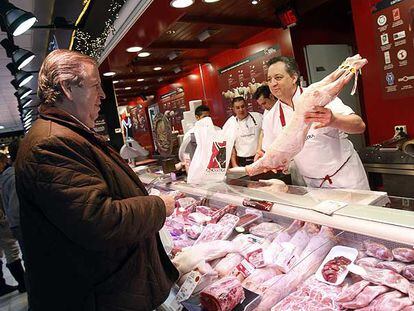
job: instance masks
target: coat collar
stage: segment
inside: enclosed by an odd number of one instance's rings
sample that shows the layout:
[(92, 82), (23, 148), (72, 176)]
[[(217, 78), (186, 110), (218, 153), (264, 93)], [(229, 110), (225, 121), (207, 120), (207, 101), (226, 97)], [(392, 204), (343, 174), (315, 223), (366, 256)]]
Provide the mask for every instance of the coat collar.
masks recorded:
[(144, 194), (148, 194), (144, 186), (135, 173), (129, 166), (121, 157), (117, 151), (112, 147), (109, 144), (103, 136), (98, 134), (92, 129), (88, 128), (86, 125), (81, 122), (76, 118), (67, 112), (63, 110), (53, 106), (47, 106), (41, 105), (39, 109), (40, 118), (52, 121), (69, 128), (77, 133), (82, 136), (90, 142), (96, 145), (101, 149), (109, 156), (132, 178), (140, 189)]

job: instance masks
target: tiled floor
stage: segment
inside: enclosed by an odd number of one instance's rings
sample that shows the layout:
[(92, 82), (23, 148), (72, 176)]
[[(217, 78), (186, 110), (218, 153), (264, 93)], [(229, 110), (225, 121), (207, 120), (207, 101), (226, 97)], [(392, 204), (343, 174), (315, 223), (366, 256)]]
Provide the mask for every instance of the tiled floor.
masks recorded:
[[(20, 294), (17, 290), (14, 292), (9, 294), (2, 297), (0, 297), (0, 311), (27, 311), (27, 297), (26, 293), (22, 294)], [(6, 279), (6, 283), (10, 285), (17, 285), (17, 284), (14, 279), (11, 275), (7, 268), (3, 265), (3, 271), (5, 279)]]

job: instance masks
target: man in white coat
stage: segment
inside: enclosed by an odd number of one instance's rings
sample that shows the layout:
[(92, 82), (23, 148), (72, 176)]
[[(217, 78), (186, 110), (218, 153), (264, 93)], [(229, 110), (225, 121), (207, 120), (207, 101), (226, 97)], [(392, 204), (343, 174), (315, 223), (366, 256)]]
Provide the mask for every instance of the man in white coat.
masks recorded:
[(262, 125), (262, 114), (255, 112), (248, 112), (246, 103), (243, 97), (235, 97), (232, 101), (232, 107), (234, 115), (229, 118), (223, 126), (223, 130), (227, 130), (231, 129), (235, 136), (235, 142), (231, 160), (232, 167), (243, 166), (253, 163), (254, 157), (256, 153), (259, 140), (259, 137)]
[[(361, 161), (352, 144), (347, 138), (347, 134), (357, 134), (365, 132), (365, 122), (357, 115), (336, 96), (329, 104), (324, 107), (319, 106), (305, 115), (305, 121), (312, 124), (307, 136), (302, 150), (294, 158), (294, 163), (298, 171), (303, 178), (307, 186), (312, 187), (362, 189), (370, 190), (366, 174)], [(290, 57), (280, 56), (269, 60), (268, 79), (268, 84), (272, 93), (278, 100), (268, 114), (274, 121), (272, 129), (264, 132), (262, 148), (265, 150), (291, 120), (295, 107), (295, 102), (303, 90), (298, 84), (300, 74), (295, 60)]]

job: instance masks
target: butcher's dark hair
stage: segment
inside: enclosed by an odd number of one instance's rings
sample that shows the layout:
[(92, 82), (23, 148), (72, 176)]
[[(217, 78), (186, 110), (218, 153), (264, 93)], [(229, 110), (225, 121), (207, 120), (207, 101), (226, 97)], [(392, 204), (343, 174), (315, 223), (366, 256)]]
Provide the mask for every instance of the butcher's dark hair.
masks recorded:
[(10, 158), (12, 162), (15, 162), (17, 155), (18, 150), (20, 141), (19, 139), (15, 139), (10, 143), (8, 147)]
[(210, 110), (208, 106), (204, 105), (202, 105), (198, 106), (195, 110), (195, 115), (199, 117), (201, 116), (203, 112), (210, 112)]
[(286, 68), (286, 72), (291, 76), (297, 76), (298, 78), (296, 82), (298, 85), (299, 83), (300, 71), (297, 63), (293, 57), (285, 56), (278, 56), (273, 58), (268, 61), (268, 67), (269, 67), (274, 64), (280, 62), (284, 63)]
[(245, 102), (245, 101), (244, 97), (240, 96), (236, 96), (238, 97), (234, 97), (232, 100), (231, 105), (232, 107), (236, 101), (237, 102), (241, 101)]
[(270, 94), (271, 95), (270, 89), (268, 85), (261, 85), (260, 88), (259, 86), (253, 96), (254, 99), (257, 100), (262, 96), (265, 98), (271, 99), (270, 98)]

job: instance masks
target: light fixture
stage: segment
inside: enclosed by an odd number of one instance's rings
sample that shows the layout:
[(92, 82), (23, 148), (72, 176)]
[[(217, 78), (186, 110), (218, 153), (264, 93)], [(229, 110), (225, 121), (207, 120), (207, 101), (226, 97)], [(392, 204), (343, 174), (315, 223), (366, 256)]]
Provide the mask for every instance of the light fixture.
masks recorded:
[(32, 27), (35, 22), (37, 21), (35, 16), (30, 12), (19, 9), (12, 4), (7, 1), (2, 0), (0, 3), (0, 14), (3, 19), (4, 25), (8, 33), (12, 34), (14, 36), (18, 36), (22, 34)]
[(203, 0), (203, 2), (208, 3), (213, 3), (221, 1), (219, 0)]
[(0, 42), (1, 45), (5, 48), (7, 56), (12, 58), (13, 63), (15, 64), (18, 70), (22, 69), (24, 67), (32, 61), (35, 56), (33, 53), (25, 49), (22, 49), (15, 45), (12, 41), (7, 38), (6, 38), (1, 41)]
[(257, 0), (252, 0), (252, 2), (250, 2), (254, 5), (257, 5), (259, 1)]
[(154, 67), (153, 70), (155, 71), (159, 71), (163, 68), (161, 67), (157, 66), (159, 67)]
[(20, 100), (21, 100), (28, 96), (32, 91), (32, 89), (27, 87), (24, 87), (24, 86), (20, 88), (13, 94)]
[(138, 54), (138, 57), (143, 57), (141, 58), (147, 57), (151, 55), (149, 52), (142, 52)]
[(126, 49), (126, 51), (130, 53), (140, 52), (143, 48), (138, 46), (133, 46)]
[(144, 78), (141, 78), (137, 79), (138, 82), (140, 82), (144, 81)]
[(2, 125), (0, 125), (0, 130), (4, 129), (5, 127)]
[(172, 52), (168, 54), (168, 56), (169, 60), (173, 60), (178, 57), (178, 54), (176, 52)]
[(194, 2), (194, 0), (172, 0), (169, 5), (175, 8), (185, 8), (191, 6)]
[(17, 72), (15, 77), (18, 84), (18, 87), (21, 87), (25, 85), (33, 79), (33, 75), (25, 71), (21, 70)]
[(176, 33), (176, 30), (171, 29), (171, 30), (166, 31), (167, 36), (168, 35), (171, 35)]
[(198, 38), (200, 42), (202, 42), (209, 38), (214, 33), (210, 30), (208, 29), (200, 33), (197, 37)]
[(19, 101), (20, 105), (22, 108), (23, 109), (27, 108), (33, 101), (33, 99), (29, 98), (24, 98), (26, 99), (22, 100)]
[(174, 73), (177, 74), (183, 70), (179, 67), (175, 67), (173, 70)]
[(110, 77), (116, 75), (116, 73), (112, 71), (107, 72), (103, 73), (103, 76), (108, 77)]
[(115, 80), (114, 79), (113, 84), (115, 84), (119, 83), (119, 80)]
[(157, 80), (158, 82), (162, 82), (163, 80), (162, 76), (161, 78), (160, 76)]
[(128, 86), (128, 87), (123, 88), (126, 90), (131, 90), (131, 87)]
[(30, 113), (26, 114), (23, 118), (23, 122), (27, 122), (27, 120), (31, 120), (32, 116), (32, 115), (33, 114)]

